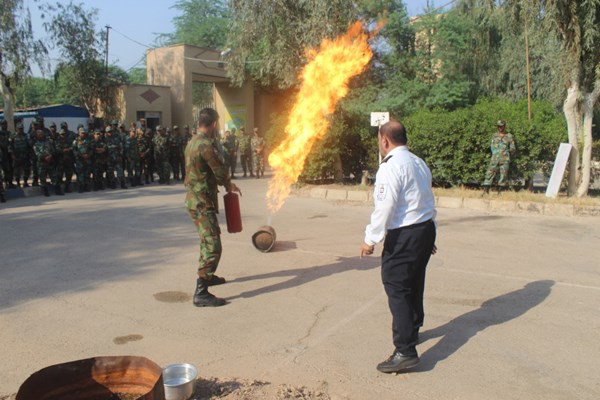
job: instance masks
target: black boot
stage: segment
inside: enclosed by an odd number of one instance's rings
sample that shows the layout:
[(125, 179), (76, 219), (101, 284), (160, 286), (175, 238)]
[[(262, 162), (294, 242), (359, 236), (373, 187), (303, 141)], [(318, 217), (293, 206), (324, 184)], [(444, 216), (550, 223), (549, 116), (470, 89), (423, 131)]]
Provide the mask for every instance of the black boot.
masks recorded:
[(144, 186), (143, 180), (142, 177), (137, 177), (138, 186)]
[(123, 189), (127, 189), (127, 187), (124, 180), (122, 180), (120, 184), (120, 188)]
[(58, 184), (56, 185), (55, 186), (55, 194), (58, 195), (62, 195), (60, 196), (64, 195), (64, 193), (61, 188), (61, 186), (62, 185)]
[(150, 179), (148, 175), (146, 175), (145, 180), (145, 184), (150, 184)]
[(49, 197), (50, 196), (49, 191), (47, 186), (44, 186), (42, 187), (43, 191), (45, 197)]
[(214, 286), (224, 284), (226, 283), (226, 279), (222, 277), (216, 276), (218, 275), (213, 275), (211, 279), (207, 281), (207, 286)]
[(85, 189), (84, 186), (84, 184), (78, 184), (78, 193), (84, 193)]
[(85, 192), (89, 192), (91, 191), (90, 186), (90, 185), (86, 183), (84, 186), (84, 188)]
[(215, 307), (222, 306), (226, 304), (226, 300), (216, 297), (208, 292), (208, 281), (207, 281), (198, 277), (197, 282), (197, 286), (193, 298), (193, 304), (197, 307)]
[(0, 203), (5, 203), (6, 201), (5, 197), (3, 193), (0, 193)]
[(71, 186), (71, 182), (66, 182), (65, 187), (65, 188), (64, 192), (67, 193), (72, 193), (72, 191), (70, 187)]

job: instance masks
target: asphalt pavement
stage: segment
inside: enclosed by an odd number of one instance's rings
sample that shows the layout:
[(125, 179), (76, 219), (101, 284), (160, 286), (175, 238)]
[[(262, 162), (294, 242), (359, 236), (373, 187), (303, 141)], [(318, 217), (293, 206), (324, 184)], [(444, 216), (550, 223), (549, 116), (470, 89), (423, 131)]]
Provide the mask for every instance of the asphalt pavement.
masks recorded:
[[(267, 179), (240, 179), (235, 181), (242, 190), (243, 233), (228, 234), (220, 213), (224, 253), (217, 273), (230, 281), (210, 290), (230, 303), (220, 308), (194, 308), (191, 302), (198, 256), (198, 237), (183, 205), (185, 191), (181, 184), (46, 197), (21, 198), (0, 206), (0, 396), (15, 393), (29, 374), (52, 364), (101, 355), (142, 355), (162, 365), (178, 362), (195, 363), (202, 377), (239, 378), (323, 388), (334, 399), (600, 399), (600, 347), (598, 343), (600, 324), (600, 217), (557, 217), (451, 209), (438, 209), (438, 252), (429, 263), (425, 295), (426, 318), (418, 348), (423, 361), (410, 373), (385, 375), (374, 367), (392, 353), (391, 319), (381, 281), (379, 256), (357, 257), (371, 209), (367, 204), (291, 196), (277, 215), (269, 216), (264, 198)], [(260, 253), (251, 244), (251, 235), (265, 223), (274, 227), (278, 239), (272, 252)]]

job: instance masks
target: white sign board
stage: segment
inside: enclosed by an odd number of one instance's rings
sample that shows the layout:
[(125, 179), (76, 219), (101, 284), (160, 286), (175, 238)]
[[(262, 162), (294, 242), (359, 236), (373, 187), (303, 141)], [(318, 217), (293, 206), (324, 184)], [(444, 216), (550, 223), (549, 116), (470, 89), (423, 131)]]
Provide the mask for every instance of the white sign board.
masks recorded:
[(546, 192), (546, 197), (555, 198), (558, 194), (560, 187), (561, 183), (563, 179), (570, 153), (572, 149), (572, 145), (567, 143), (561, 143), (558, 151)]
[(390, 121), (389, 114), (389, 112), (371, 112), (371, 126), (375, 127), (376, 126), (380, 126)]

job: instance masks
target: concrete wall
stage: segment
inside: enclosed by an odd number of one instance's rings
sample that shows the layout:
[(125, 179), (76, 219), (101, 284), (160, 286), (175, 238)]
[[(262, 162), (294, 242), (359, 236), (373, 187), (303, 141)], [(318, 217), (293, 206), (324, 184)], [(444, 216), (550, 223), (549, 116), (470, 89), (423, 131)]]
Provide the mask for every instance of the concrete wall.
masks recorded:
[(235, 126), (239, 130), (243, 125), (247, 131), (251, 131), (255, 125), (254, 89), (252, 83), (246, 83), (240, 88), (233, 88), (227, 83), (215, 83), (215, 105), (220, 117), (220, 124), (222, 130), (230, 129)]
[(126, 123), (128, 128), (131, 122), (137, 122), (137, 112), (160, 113), (160, 124), (166, 126), (172, 126), (173, 124), (171, 104), (172, 105), (170, 88), (166, 86), (142, 85), (127, 85), (120, 87), (117, 93), (118, 102), (120, 110), (120, 121)]

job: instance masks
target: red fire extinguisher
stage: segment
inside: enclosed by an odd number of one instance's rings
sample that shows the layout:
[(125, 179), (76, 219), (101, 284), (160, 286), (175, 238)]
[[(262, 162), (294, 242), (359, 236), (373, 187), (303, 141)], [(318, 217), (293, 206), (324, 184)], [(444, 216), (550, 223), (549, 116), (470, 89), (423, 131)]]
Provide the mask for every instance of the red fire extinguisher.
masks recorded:
[(227, 226), (227, 231), (230, 233), (237, 233), (242, 231), (242, 222), (240, 209), (239, 198), (238, 194), (234, 192), (230, 192), (224, 195), (224, 203)]

